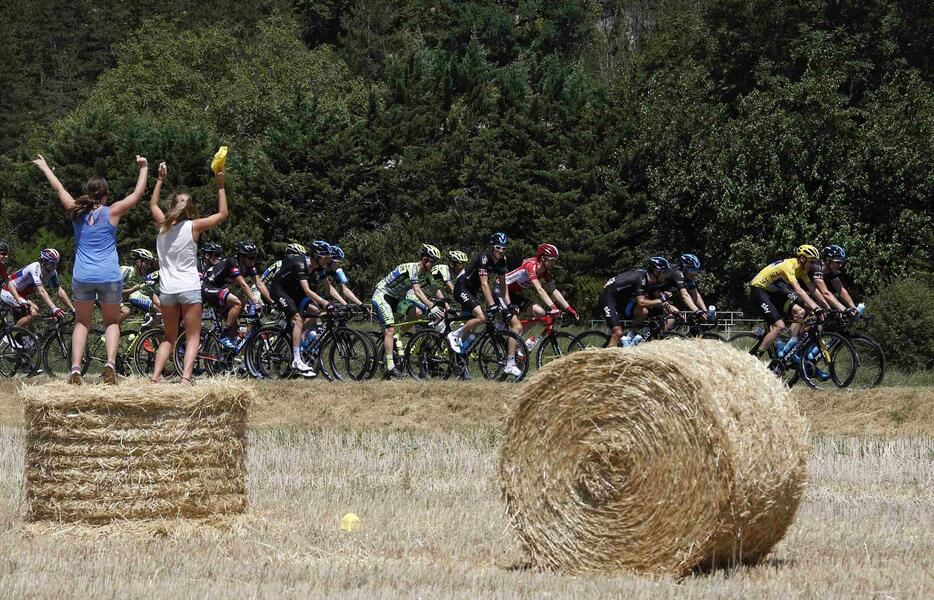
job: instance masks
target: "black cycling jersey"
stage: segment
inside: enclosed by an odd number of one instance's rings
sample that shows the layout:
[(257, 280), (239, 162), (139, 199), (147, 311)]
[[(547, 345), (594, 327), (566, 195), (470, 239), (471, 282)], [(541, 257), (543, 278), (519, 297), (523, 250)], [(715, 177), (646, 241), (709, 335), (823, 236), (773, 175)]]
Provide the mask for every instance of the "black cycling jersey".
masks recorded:
[(604, 292), (609, 290), (612, 295), (619, 299), (626, 298), (630, 298), (641, 295), (645, 295), (649, 288), (648, 277), (648, 273), (642, 269), (634, 269), (620, 274), (606, 282), (604, 286)]
[(677, 268), (671, 268), (660, 272), (655, 283), (649, 285), (649, 289), (654, 292), (672, 291), (686, 289), (687, 285), (682, 271)]
[(218, 262), (208, 270), (203, 279), (203, 285), (211, 287), (217, 287), (221, 288), (229, 285), (240, 275), (246, 276), (257, 275), (261, 272), (260, 266), (255, 261), (252, 267), (241, 269), (237, 256), (231, 256)]
[[(479, 254), (472, 259), (465, 269), (459, 276), (465, 278), (465, 287), (474, 294), (478, 293), (481, 287), (480, 280), (480, 276), (493, 276), (506, 275), (507, 269), (505, 257), (496, 262), (488, 250)], [(493, 282), (490, 283), (492, 288)]]
[(279, 287), (287, 294), (295, 298), (301, 298), (305, 295), (301, 285), (301, 281), (309, 281), (309, 274), (310, 263), (309, 259), (303, 255), (290, 255), (281, 261), (280, 267), (271, 280), (270, 285)]

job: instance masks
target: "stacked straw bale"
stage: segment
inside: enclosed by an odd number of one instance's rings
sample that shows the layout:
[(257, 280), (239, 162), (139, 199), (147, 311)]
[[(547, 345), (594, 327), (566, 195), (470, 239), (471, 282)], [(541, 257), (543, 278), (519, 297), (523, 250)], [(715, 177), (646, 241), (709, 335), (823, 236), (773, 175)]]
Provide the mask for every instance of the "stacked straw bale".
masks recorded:
[(188, 517), (196, 518), (245, 512), (247, 504), (245, 477), (247, 407), (254, 388), (245, 382), (218, 380), (191, 386), (171, 385), (71, 386), (61, 383), (23, 387), (27, 428), (25, 460), (25, 490), (28, 520), (80, 521), (95, 523), (117, 520)]
[(500, 479), (507, 512), (531, 562), (535, 567), (569, 573), (633, 571), (648, 574), (684, 575), (692, 570), (759, 560), (783, 537), (797, 509), (806, 479), (807, 427), (787, 389), (756, 359), (721, 342), (706, 340), (671, 340), (622, 349), (593, 350), (572, 354), (546, 366), (520, 390), (517, 406), (507, 425), (501, 452)]

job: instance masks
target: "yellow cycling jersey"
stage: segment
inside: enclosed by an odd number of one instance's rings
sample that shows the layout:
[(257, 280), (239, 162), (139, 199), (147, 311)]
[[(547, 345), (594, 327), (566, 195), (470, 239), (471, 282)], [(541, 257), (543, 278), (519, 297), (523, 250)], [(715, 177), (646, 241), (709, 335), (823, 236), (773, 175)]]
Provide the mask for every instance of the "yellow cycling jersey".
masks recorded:
[(800, 264), (796, 258), (791, 258), (774, 262), (761, 270), (752, 280), (751, 285), (772, 292), (778, 291), (775, 285), (779, 280), (789, 283), (797, 281), (801, 281), (805, 284), (810, 283), (810, 278), (807, 272)]

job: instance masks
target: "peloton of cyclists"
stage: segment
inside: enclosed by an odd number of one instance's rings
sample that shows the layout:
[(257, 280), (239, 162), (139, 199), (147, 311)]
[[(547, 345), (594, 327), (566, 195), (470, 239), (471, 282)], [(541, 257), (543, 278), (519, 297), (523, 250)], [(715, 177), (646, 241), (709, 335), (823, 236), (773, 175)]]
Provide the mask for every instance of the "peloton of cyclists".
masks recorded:
[(53, 248), (47, 248), (40, 251), (38, 260), (10, 274), (0, 293), (0, 300), (10, 308), (17, 325), (21, 327), (27, 327), (39, 316), (39, 310), (37, 304), (28, 299), (34, 291), (57, 319), (63, 317), (63, 311), (53, 301), (48, 291), (54, 290), (59, 301), (74, 312), (74, 307), (68, 295), (60, 285), (57, 267), (60, 260), (59, 252)]
[(253, 277), (256, 285), (263, 297), (268, 297), (269, 293), (259, 274), (259, 266), (257, 262), (258, 250), (255, 244), (247, 240), (237, 241), (234, 255), (214, 263), (207, 272), (202, 282), (202, 299), (204, 304), (215, 308), (222, 313), (226, 311), (226, 329), (218, 341), (226, 348), (233, 349), (237, 347), (237, 336), (240, 315), (243, 310), (243, 302), (228, 289), (234, 282), (241, 287), (252, 309), (248, 309), (248, 315), (254, 310), (259, 315), (262, 309), (262, 302), (252, 291), (245, 277)]
[[(620, 274), (606, 282), (599, 299), (598, 307), (611, 333), (607, 347), (624, 346), (632, 344), (636, 338), (637, 332), (653, 307), (658, 307), (667, 314), (676, 316), (681, 312), (666, 298), (652, 298), (650, 294), (653, 285), (658, 285), (662, 273), (671, 269), (670, 261), (662, 257), (652, 257), (647, 262), (645, 269), (633, 269)], [(624, 334), (621, 321), (626, 318), (632, 319), (631, 328)]]

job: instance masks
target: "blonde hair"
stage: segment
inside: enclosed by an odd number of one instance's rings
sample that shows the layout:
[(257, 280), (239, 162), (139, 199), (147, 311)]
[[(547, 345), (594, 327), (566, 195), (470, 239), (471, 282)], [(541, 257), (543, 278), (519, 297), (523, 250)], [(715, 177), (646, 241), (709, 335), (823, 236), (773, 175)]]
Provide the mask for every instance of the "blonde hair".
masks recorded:
[(87, 181), (84, 187), (85, 193), (75, 200), (74, 205), (66, 211), (74, 222), (82, 216), (102, 204), (109, 191), (109, 187), (107, 181), (102, 177), (96, 176)]
[(179, 192), (172, 195), (169, 204), (169, 209), (160, 227), (160, 233), (166, 233), (176, 223), (183, 220), (193, 220), (199, 218), (199, 213), (190, 194), (183, 192)]

